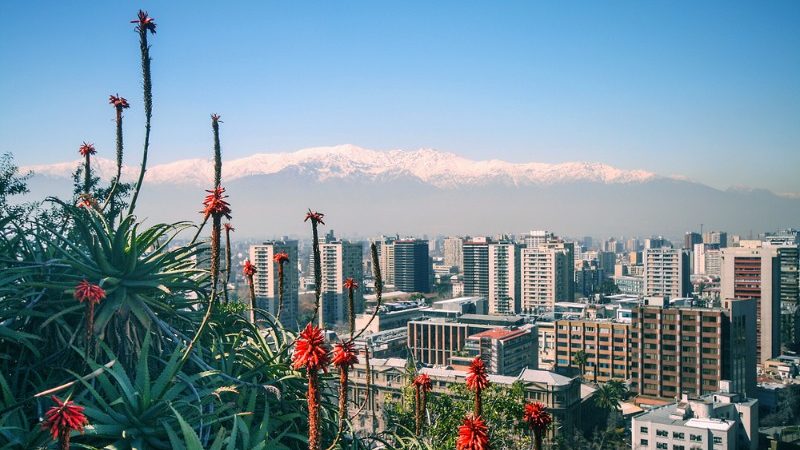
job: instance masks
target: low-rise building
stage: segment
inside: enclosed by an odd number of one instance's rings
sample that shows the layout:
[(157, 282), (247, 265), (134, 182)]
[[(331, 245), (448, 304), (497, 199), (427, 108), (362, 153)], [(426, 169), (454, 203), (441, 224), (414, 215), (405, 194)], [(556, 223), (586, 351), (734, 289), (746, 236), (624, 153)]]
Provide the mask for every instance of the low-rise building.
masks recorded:
[(465, 356), (451, 356), (451, 365), (455, 368), (462, 368), (466, 370), (474, 357), (479, 356), (483, 359), (489, 372), (493, 374), (516, 376), (526, 368), (533, 369), (538, 369), (537, 345), (538, 337), (534, 326), (529, 324), (518, 328), (495, 328), (477, 333), (468, 337), (465, 344)]
[(696, 398), (684, 394), (679, 402), (655, 408), (632, 419), (632, 450), (657, 449), (680, 450), (754, 450), (758, 448), (758, 400), (749, 398), (725, 390), (725, 383), (721, 383), (722, 391)]
[(555, 322), (556, 362), (556, 367), (571, 367), (580, 370), (574, 363), (574, 358), (577, 352), (585, 352), (587, 359), (583, 374), (586, 380), (591, 380), (595, 382), (605, 382), (613, 379), (626, 380), (631, 377), (631, 356), (629, 350), (629, 346), (631, 334), (631, 324), (609, 320), (559, 320)]

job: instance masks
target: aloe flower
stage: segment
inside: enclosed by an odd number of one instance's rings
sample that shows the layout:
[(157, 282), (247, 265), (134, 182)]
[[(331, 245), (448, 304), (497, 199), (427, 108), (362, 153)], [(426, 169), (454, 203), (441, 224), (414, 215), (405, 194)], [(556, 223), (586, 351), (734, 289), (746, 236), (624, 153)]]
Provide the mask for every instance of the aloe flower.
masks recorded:
[(70, 446), (70, 434), (74, 431), (83, 432), (85, 426), (88, 425), (88, 420), (84, 414), (84, 407), (76, 405), (74, 402), (68, 400), (62, 401), (55, 396), (51, 396), (52, 401), (57, 405), (52, 407), (46, 412), (44, 421), (42, 425), (43, 429), (48, 430), (54, 440), (58, 440), (60, 450), (69, 450)]
[(423, 418), (426, 409), (427, 399), (427, 393), (432, 390), (432, 383), (430, 377), (426, 374), (419, 374), (414, 378), (413, 383), (415, 390), (415, 401), (416, 436), (420, 436), (422, 428)]
[(204, 208), (202, 212), (207, 219), (210, 215), (212, 219), (211, 246), (211, 265), (212, 287), (214, 293), (217, 289), (219, 270), (221, 220), (223, 216), (230, 220), (231, 218), (231, 212), (230, 205), (224, 199), (228, 196), (224, 196), (225, 188), (219, 187), (212, 190), (207, 190), (208, 194), (203, 202)]
[(327, 373), (327, 367), (329, 363), (329, 354), (320, 328), (316, 327), (309, 323), (301, 333), (297, 339), (292, 359), (292, 366), (295, 370), (306, 369), (308, 382), (307, 400), (309, 412), (309, 450), (320, 450), (319, 407), (320, 398), (318, 373), (320, 369)]
[(255, 295), (254, 282), (253, 277), (257, 272), (256, 268), (249, 260), (245, 260), (243, 268), (243, 274), (247, 281), (249, 290), (250, 298), (251, 321), (255, 324), (255, 316), (256, 300)]
[(152, 108), (152, 91), (151, 60), (149, 53), (150, 47), (148, 43), (148, 31), (152, 34), (156, 34), (156, 24), (153, 18), (148, 15), (146, 11), (139, 10), (137, 18), (130, 22), (136, 24), (135, 30), (139, 33), (139, 37), (143, 84), (143, 103), (145, 115), (145, 133), (142, 160), (140, 171), (134, 190), (128, 212), (129, 214), (134, 211), (137, 199), (142, 186), (146, 170), (151, 128)]
[(488, 428), (483, 420), (478, 416), (474, 416), (468, 415), (464, 420), (462, 424), (459, 428), (459, 435), (456, 444), (456, 450), (487, 450), (490, 448), (489, 443)]
[(321, 272), (321, 261), (318, 236), (318, 225), (320, 224), (324, 225), (324, 214), (309, 209), (303, 222), (311, 220), (312, 232), (312, 242), (314, 266), (315, 292), (315, 306), (314, 317), (319, 317), (319, 326), (324, 328), (324, 320), (320, 312), (321, 300), (322, 277)]
[(277, 311), (276, 318), (279, 322), (284, 304), (284, 263), (289, 262), (289, 255), (285, 252), (279, 252), (273, 256), (273, 261), (277, 264), (278, 278), (279, 301)]
[(123, 109), (129, 108), (129, 103), (124, 97), (120, 97), (118, 93), (115, 95), (109, 95), (109, 103), (114, 107), (116, 115), (116, 163), (117, 169), (112, 188), (107, 201), (112, 203), (111, 211), (114, 211), (113, 198), (121, 178), (121, 173), (123, 162), (123, 134), (122, 130), (123, 114), (122, 116)]
[(480, 356), (476, 356), (473, 360), (470, 365), (466, 379), (466, 384), (469, 389), (475, 392), (474, 416), (479, 418), (482, 414), (482, 409), (481, 392), (489, 386), (489, 382), (486, 368), (484, 363)]
[(89, 194), (90, 187), (91, 183), (91, 176), (90, 157), (95, 154), (96, 154), (96, 150), (93, 144), (85, 142), (79, 147), (79, 153), (85, 158), (84, 165), (84, 194)]
[(526, 403), (524, 408), (523, 421), (529, 428), (533, 434), (535, 450), (541, 450), (543, 436), (547, 429), (553, 421), (552, 417), (546, 410), (545, 406), (541, 403), (537, 402)]
[(350, 338), (352, 340), (354, 336), (355, 324), (355, 313), (354, 294), (354, 290), (359, 287), (358, 283), (352, 278), (347, 278), (344, 283), (344, 288), (348, 290), (348, 312), (349, 316)]
[(87, 349), (93, 335), (94, 315), (95, 305), (99, 304), (101, 300), (106, 297), (106, 292), (98, 285), (93, 284), (84, 279), (75, 287), (74, 294), (74, 298), (81, 303), (87, 304), (86, 315)]
[(349, 378), (349, 370), (353, 365), (358, 363), (358, 358), (355, 351), (354, 343), (351, 341), (345, 341), (339, 343), (334, 346), (332, 362), (334, 366), (338, 367), (340, 376), (339, 385), (339, 417), (338, 436), (342, 434), (347, 413), (348, 382)]

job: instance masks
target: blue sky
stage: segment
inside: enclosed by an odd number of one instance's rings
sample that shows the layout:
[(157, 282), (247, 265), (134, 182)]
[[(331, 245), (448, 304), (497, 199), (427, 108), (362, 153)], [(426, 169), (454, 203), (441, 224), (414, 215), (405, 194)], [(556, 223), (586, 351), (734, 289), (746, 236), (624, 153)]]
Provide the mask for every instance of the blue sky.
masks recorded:
[(21, 165), (74, 159), (81, 140), (93, 141), (104, 156), (113, 157), (113, 111), (107, 103), (108, 94), (118, 92), (133, 103), (126, 116), (127, 163), (138, 162), (142, 120), (137, 37), (129, 23), (139, 6), (150, 11), (159, 25), (152, 43), (155, 103), (152, 162), (210, 156), (209, 113), (223, 115), (223, 147), (226, 157), (344, 143), (379, 149), (431, 147), (478, 159), (556, 162), (575, 160), (600, 161), (624, 168), (641, 168), (667, 175), (678, 174), (719, 187), (743, 185), (785, 192), (800, 191), (800, 2), (621, 2), (570, 2), (558, 6), (537, 2), (46, 2), (0, 1), (0, 58), (1, 152), (11, 151)]

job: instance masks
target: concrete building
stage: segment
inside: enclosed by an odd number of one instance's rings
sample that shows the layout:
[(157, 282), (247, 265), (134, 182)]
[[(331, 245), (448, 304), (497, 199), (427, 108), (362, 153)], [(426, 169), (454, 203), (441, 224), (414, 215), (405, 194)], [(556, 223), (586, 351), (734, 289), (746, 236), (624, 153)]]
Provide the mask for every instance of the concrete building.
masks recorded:
[(299, 290), (298, 251), (298, 242), (294, 240), (283, 240), (279, 241), (270, 241), (255, 245), (251, 245), (249, 249), (249, 258), (257, 271), (253, 278), (257, 306), (276, 316), (279, 303), (278, 268), (273, 259), (275, 254), (283, 252), (287, 253), (290, 261), (284, 265), (284, 303), (280, 319), (281, 323), (293, 330), (297, 325)]
[(681, 250), (664, 247), (658, 248), (649, 248), (644, 251), (644, 295), (674, 298), (686, 297), (691, 291), (689, 275), (688, 255)]
[(571, 253), (563, 249), (551, 248), (544, 246), (530, 248), (521, 249), (521, 303), (522, 311), (529, 312), (548, 310), (552, 310), (555, 301), (571, 301), (570, 291), (574, 291), (573, 279), (574, 275), (574, 264), (570, 257)]
[(762, 362), (779, 355), (781, 338), (780, 333), (780, 261), (778, 257), (778, 249), (774, 247), (761, 247), (760, 243), (752, 241), (741, 241), (747, 246), (726, 248), (722, 250), (722, 271), (720, 281), (720, 298), (741, 299), (754, 299), (756, 303), (756, 323), (758, 339), (756, 350), (758, 361)]
[(463, 258), (463, 269), (464, 295), (475, 296), (489, 297), (489, 246), (490, 240), (485, 237), (476, 237), (466, 240), (463, 244), (462, 248)]
[(393, 237), (382, 237), (376, 243), (378, 253), (379, 265), (383, 282), (386, 285), (394, 285), (394, 278), (395, 270), (394, 266), (395, 262), (394, 257), (394, 241), (397, 239)]
[(407, 292), (431, 292), (431, 261), (429, 255), (429, 245), (427, 240), (417, 239), (404, 239), (394, 241), (394, 285), (399, 290)]
[(468, 337), (465, 344), (465, 356), (451, 356), (451, 365), (455, 368), (467, 369), (474, 358), (479, 355), (486, 365), (488, 371), (493, 374), (515, 376), (519, 375), (525, 368), (538, 369), (537, 346), (538, 337), (534, 325), (527, 324), (517, 328), (494, 328), (474, 334)]
[(489, 308), (489, 313), (503, 315), (520, 313), (521, 307), (520, 286), (521, 282), (520, 267), (520, 248), (517, 244), (509, 242), (488, 244), (488, 272), (489, 290), (488, 294)]
[(363, 313), (356, 316), (355, 327), (357, 330), (366, 329), (366, 333), (375, 333), (402, 327), (405, 330), (408, 321), (423, 317), (431, 308), (422, 303), (414, 301), (402, 301), (383, 304), (373, 319), (374, 307), (369, 308)]
[(637, 450), (663, 449), (674, 450), (757, 450), (759, 441), (758, 426), (759, 421), (758, 400), (746, 397), (721, 388), (722, 391), (695, 398), (684, 394), (678, 402), (653, 409), (632, 419), (632, 449)]
[(651, 298), (648, 304), (634, 309), (632, 313), (631, 352), (631, 390), (641, 395), (659, 398), (676, 398), (679, 394), (703, 395), (720, 389), (720, 380), (730, 380), (732, 390), (754, 396), (755, 386), (755, 306), (753, 300), (725, 300), (722, 308), (711, 308), (670, 305), (662, 299)]
[(415, 361), (424, 364), (450, 365), (452, 356), (463, 355), (467, 338), (474, 334), (499, 327), (520, 327), (524, 323), (522, 318), (514, 316), (498, 316), (465, 314), (456, 319), (451, 319), (436, 317), (419, 320), (408, 321), (408, 347)]
[(579, 370), (573, 363), (573, 358), (578, 351), (585, 351), (588, 360), (584, 368), (584, 379), (596, 382), (605, 382), (613, 379), (626, 380), (631, 377), (631, 356), (629, 350), (632, 324), (610, 320), (556, 320), (555, 324), (556, 360), (556, 367), (572, 367)]
[[(332, 327), (338, 324), (346, 323), (348, 319), (348, 293), (343, 284), (347, 278), (353, 278), (359, 285), (363, 287), (363, 247), (361, 243), (354, 243), (347, 241), (330, 240), (330, 242), (321, 243), (320, 247), (322, 278), (322, 295), (319, 321), (326, 327)], [(354, 290), (355, 315), (364, 311), (363, 289)]]
[(710, 231), (703, 234), (703, 242), (709, 244), (717, 244), (720, 248), (724, 248), (728, 247), (728, 236), (727, 232), (721, 231)]
[(449, 237), (444, 239), (443, 245), (444, 249), (443, 251), (444, 255), (444, 264), (449, 266), (458, 268), (458, 272), (462, 272), (463, 262), (463, 239), (459, 237)]
[[(403, 389), (408, 381), (407, 360), (399, 358), (377, 359), (370, 359), (370, 389), (367, 390), (367, 372), (365, 362), (362, 357), (359, 364), (354, 365), (350, 375), (350, 387), (349, 398), (353, 399), (351, 414), (357, 414), (353, 421), (353, 426), (357, 434), (373, 435), (385, 430), (387, 426), (386, 417), (382, 412), (388, 404), (403, 401)], [(527, 369), (516, 376), (488, 375), (491, 384), (509, 387), (518, 382), (523, 386), (525, 400), (541, 402), (553, 416), (555, 425), (549, 428), (547, 439), (578, 432), (581, 425), (581, 405), (590, 401), (593, 390), (580, 384), (580, 380), (541, 370)], [(440, 368), (423, 368), (418, 371), (429, 376), (432, 382), (432, 395), (452, 395), (450, 387), (455, 384), (464, 384), (467, 375), (465, 371)], [(362, 410), (358, 407), (367, 404)]]
[(703, 242), (702, 237), (699, 233), (693, 232), (686, 232), (684, 236), (684, 241), (683, 248), (689, 250), (693, 250), (695, 245)]
[(618, 277), (614, 276), (613, 280), (615, 284), (619, 289), (621, 294), (640, 295), (644, 295), (644, 278), (640, 276), (622, 276)]

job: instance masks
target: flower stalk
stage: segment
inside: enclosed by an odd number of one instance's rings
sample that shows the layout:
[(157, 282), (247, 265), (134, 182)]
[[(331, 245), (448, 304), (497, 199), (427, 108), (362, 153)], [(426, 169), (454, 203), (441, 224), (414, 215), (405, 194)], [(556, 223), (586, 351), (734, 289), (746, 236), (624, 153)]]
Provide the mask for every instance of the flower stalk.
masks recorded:
[(413, 381), (415, 392), (415, 412), (416, 432), (416, 436), (421, 436), (423, 421), (423, 417), (425, 413), (427, 404), (427, 394), (432, 388), (432, 383), (430, 377), (426, 374), (419, 374)]
[(148, 32), (152, 34), (156, 34), (156, 24), (153, 18), (148, 15), (146, 11), (140, 10), (136, 19), (130, 22), (137, 24), (135, 30), (139, 33), (143, 87), (143, 101), (145, 116), (145, 133), (141, 166), (128, 212), (129, 215), (134, 211), (137, 199), (142, 186), (144, 177), (146, 170), (150, 138), (152, 111), (152, 89), (151, 66), (151, 59), (149, 55)]
[(311, 221), (312, 233), (312, 244), (314, 271), (315, 287), (315, 308), (313, 318), (319, 318), (319, 328), (325, 328), (324, 318), (320, 312), (321, 302), (322, 277), (321, 272), (321, 260), (318, 235), (318, 224), (324, 225), (324, 214), (309, 209), (304, 220), (305, 221)]
[(55, 396), (51, 396), (52, 401), (56, 404), (47, 411), (42, 427), (50, 432), (53, 439), (59, 441), (59, 450), (69, 450), (70, 446), (70, 435), (72, 431), (83, 432), (85, 426), (88, 425), (88, 420), (84, 414), (84, 407), (79, 406), (70, 400), (62, 401)]
[(474, 409), (473, 415), (477, 418), (482, 417), (482, 403), (481, 394), (483, 390), (489, 386), (487, 370), (483, 361), (479, 355), (473, 359), (470, 365), (466, 379), (466, 384), (469, 389), (475, 392)]
[(277, 264), (278, 284), (278, 290), (279, 300), (277, 309), (276, 320), (279, 321), (281, 316), (284, 305), (284, 264), (289, 261), (289, 255), (285, 252), (279, 252), (273, 256), (273, 261)]
[(93, 144), (85, 142), (79, 147), (79, 152), (84, 158), (84, 183), (83, 192), (86, 197), (90, 196), (91, 194), (90, 190), (91, 186), (91, 156), (96, 154), (96, 150)]
[(254, 285), (254, 276), (257, 271), (254, 265), (247, 259), (244, 264), (243, 270), (243, 274), (247, 281), (249, 290), (250, 302), (250, 317), (251, 323), (255, 323), (255, 315), (256, 301)]
[(334, 349), (332, 362), (339, 370), (339, 387), (338, 391), (339, 397), (338, 409), (339, 413), (339, 420), (337, 436), (337, 441), (343, 433), (347, 414), (349, 371), (352, 366), (358, 363), (353, 341), (344, 341), (337, 344)]
[(348, 312), (349, 322), (350, 340), (352, 341), (354, 337), (355, 329), (355, 313), (354, 292), (358, 287), (358, 283), (352, 278), (347, 278), (344, 283), (344, 288), (348, 290)]
[(109, 103), (115, 108), (116, 138), (116, 174), (114, 178), (112, 187), (104, 203), (103, 208), (107, 205), (111, 205), (112, 215), (115, 210), (113, 199), (121, 179), (121, 174), (123, 162), (123, 110), (129, 108), (129, 104), (125, 98), (117, 95), (109, 95)]
[(292, 367), (296, 370), (305, 369), (307, 373), (308, 387), (307, 394), (309, 433), (309, 450), (320, 450), (320, 430), (319, 426), (320, 412), (319, 369), (326, 373), (329, 362), (328, 350), (325, 344), (321, 329), (309, 323), (298, 337), (292, 358)]
[(106, 293), (99, 285), (95, 285), (90, 283), (85, 279), (76, 286), (74, 293), (74, 298), (81, 303), (86, 303), (86, 309), (85, 317), (86, 323), (86, 352), (87, 358), (93, 339), (94, 317), (95, 305), (99, 304), (101, 300), (106, 297)]
[(228, 290), (228, 286), (230, 282), (231, 270), (232, 259), (231, 246), (231, 242), (230, 233), (236, 229), (229, 223), (225, 223), (224, 226), (226, 242), (225, 253), (225, 259), (226, 263), (225, 268), (225, 279), (223, 288), (224, 302), (227, 304), (229, 301)]

